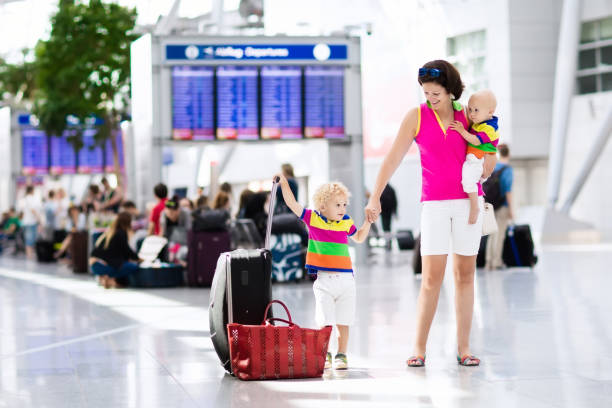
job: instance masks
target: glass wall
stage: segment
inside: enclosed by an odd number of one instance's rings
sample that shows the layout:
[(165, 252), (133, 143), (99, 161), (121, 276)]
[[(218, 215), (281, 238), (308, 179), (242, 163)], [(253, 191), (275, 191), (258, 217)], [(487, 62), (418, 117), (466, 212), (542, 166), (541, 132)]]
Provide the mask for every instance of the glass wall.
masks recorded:
[(488, 87), (488, 77), (486, 67), (486, 30), (482, 30), (451, 37), (447, 39), (447, 58), (449, 62), (453, 63), (460, 73), (463, 81), (466, 84), (465, 95), (468, 96), (478, 90), (483, 89)]
[(577, 94), (584, 94), (596, 92), (612, 91), (612, 16), (607, 18), (583, 23), (581, 29), (581, 35), (579, 48), (578, 61), (577, 86), (576, 90)]

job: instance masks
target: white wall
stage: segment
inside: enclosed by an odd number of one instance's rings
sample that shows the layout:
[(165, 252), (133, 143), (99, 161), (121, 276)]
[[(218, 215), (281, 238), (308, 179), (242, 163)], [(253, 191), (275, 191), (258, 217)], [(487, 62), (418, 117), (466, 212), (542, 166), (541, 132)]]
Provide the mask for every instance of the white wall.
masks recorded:
[[(586, 156), (592, 147), (607, 112), (612, 106), (612, 92), (583, 95), (574, 97), (572, 102), (568, 133), (566, 153), (562, 178), (559, 204), (563, 203)], [(610, 180), (612, 180), (612, 144), (609, 140), (605, 146), (598, 146), (603, 150), (598, 160), (573, 207), (570, 214), (574, 218), (592, 223), (597, 226), (605, 236), (612, 237), (612, 214), (610, 210), (612, 206), (612, 190)]]
[(562, 2), (554, 0), (514, 0), (509, 2), (510, 59), (511, 73), (510, 81), (512, 88), (512, 104), (514, 116), (512, 123), (512, 145), (514, 158), (539, 158), (548, 156), (551, 127), (552, 104), (559, 26)]

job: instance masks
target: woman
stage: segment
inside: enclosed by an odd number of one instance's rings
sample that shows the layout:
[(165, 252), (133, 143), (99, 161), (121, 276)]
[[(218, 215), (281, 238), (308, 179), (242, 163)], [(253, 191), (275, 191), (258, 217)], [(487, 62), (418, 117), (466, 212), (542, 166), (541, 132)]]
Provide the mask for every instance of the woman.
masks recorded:
[[(455, 121), (460, 121), (467, 130), (469, 125), (465, 109), (456, 100), (460, 98), (464, 87), (459, 74), (453, 65), (443, 60), (436, 60), (427, 63), (419, 69), (418, 80), (423, 89), (427, 102), (409, 111), (404, 118), (396, 138), (382, 165), (366, 209), (368, 220), (374, 223), (381, 211), (380, 196), (389, 179), (398, 166), (414, 140), (419, 146), (422, 170), (421, 248), (423, 275), (417, 308), (416, 340), (412, 355), (406, 363), (411, 367), (425, 366), (426, 343), (437, 305), (449, 251), (453, 251), (457, 327), (458, 361), (461, 365), (476, 366), (480, 364), (480, 360), (472, 355), (469, 346), (469, 338), (473, 313), (475, 264), (482, 231), (482, 215), (475, 224), (468, 224), (469, 204), (468, 196), (463, 191), (461, 183), (461, 172), (467, 148), (467, 144), (460, 134), (448, 127)], [(494, 155), (487, 155), (485, 174), (490, 174), (496, 160)], [(479, 204), (482, 212), (483, 200), (479, 197)], [(482, 190), (479, 186), (479, 196), (483, 196)]]
[(99, 276), (100, 282), (106, 288), (116, 288), (121, 286), (117, 283), (117, 278), (125, 278), (138, 269), (138, 264), (139, 260), (137, 255), (129, 246), (129, 236), (132, 232), (131, 227), (132, 218), (130, 213), (124, 211), (119, 213), (110, 226), (98, 239), (90, 258), (90, 264), (95, 275)]

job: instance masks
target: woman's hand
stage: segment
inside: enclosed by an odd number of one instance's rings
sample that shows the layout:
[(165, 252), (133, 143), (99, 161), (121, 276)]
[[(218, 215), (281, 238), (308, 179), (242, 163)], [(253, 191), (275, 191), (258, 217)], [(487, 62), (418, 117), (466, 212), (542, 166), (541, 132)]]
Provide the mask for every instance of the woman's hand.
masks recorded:
[(380, 199), (378, 198), (371, 197), (365, 209), (365, 217), (367, 222), (373, 223), (377, 220), (379, 215), (380, 215), (381, 209)]

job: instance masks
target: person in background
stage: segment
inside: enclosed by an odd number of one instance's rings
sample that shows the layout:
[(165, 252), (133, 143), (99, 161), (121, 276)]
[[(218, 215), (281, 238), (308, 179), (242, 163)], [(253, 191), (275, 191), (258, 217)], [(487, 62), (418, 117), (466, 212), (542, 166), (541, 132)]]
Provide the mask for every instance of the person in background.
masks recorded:
[(99, 277), (99, 283), (106, 288), (118, 288), (122, 286), (118, 284), (117, 279), (122, 278), (126, 278), (132, 273), (138, 270), (138, 263), (140, 261), (137, 255), (128, 244), (130, 236), (132, 232), (131, 228), (132, 216), (127, 212), (120, 212), (116, 217), (109, 228), (99, 237), (91, 254), (90, 263), (93, 274)]
[(10, 207), (7, 213), (7, 218), (3, 225), (3, 231), (5, 235), (6, 240), (14, 242), (14, 249), (13, 253), (16, 253), (23, 249), (23, 238), (21, 235), (22, 230), (20, 218), (16, 212), (14, 207)]
[(229, 193), (223, 191), (219, 191), (215, 197), (214, 201), (213, 202), (213, 209), (220, 209), (224, 210), (229, 211), (231, 205)]
[(192, 211), (194, 208), (193, 202), (189, 199), (185, 197), (179, 199), (179, 206), (182, 208), (184, 208), (190, 211)]
[(44, 234), (43, 234), (45, 239), (52, 240), (54, 235), (54, 231), (58, 229), (57, 222), (57, 202), (55, 198), (55, 190), (49, 190), (46, 202), (44, 204), (44, 215), (45, 219)]
[(269, 201), (270, 192), (264, 191), (260, 191), (252, 194), (248, 199), (245, 207), (244, 218), (253, 220), (261, 238), (262, 242), (265, 236), (268, 216), (267, 210), (268, 212), (267, 204)]
[(34, 187), (29, 184), (26, 188), (25, 196), (19, 201), (18, 206), (19, 211), (23, 214), (21, 223), (24, 233), (26, 256), (29, 258), (35, 258), (35, 246), (39, 229), (42, 229), (43, 220), (42, 211), (43, 211), (41, 199), (34, 195)]
[(81, 204), (83, 212), (87, 215), (91, 214), (90, 213), (99, 211), (102, 199), (102, 194), (100, 190), (98, 185), (92, 184), (88, 186), (88, 191), (86, 195)]
[(105, 176), (101, 181), (103, 188), (100, 206), (99, 209), (102, 211), (109, 211), (114, 213), (118, 213), (120, 206), (121, 202), (123, 199), (123, 195), (120, 185), (113, 189), (110, 184), (107, 178)]
[(392, 219), (397, 213), (397, 199), (395, 191), (390, 184), (387, 184), (384, 189), (380, 197), (381, 211), (380, 215), (381, 217), (382, 229), (385, 235), (386, 247), (387, 250), (391, 250), (391, 227)]
[(207, 196), (203, 195), (200, 195), (196, 201), (196, 211), (204, 211), (210, 209), (210, 207), (208, 205), (208, 200)]
[(250, 198), (254, 193), (253, 191), (247, 188), (241, 192), (239, 200), (239, 206), (238, 211), (235, 218), (240, 219), (245, 218), (246, 207), (248, 202)]
[(70, 201), (68, 198), (64, 189), (60, 187), (57, 189), (56, 198), (57, 209), (56, 210), (56, 224), (58, 229), (63, 230), (67, 230), (68, 218), (68, 210), (71, 205)]
[(513, 204), (514, 204), (512, 192), (513, 178), (513, 168), (509, 165), (510, 155), (510, 151), (507, 144), (498, 144), (499, 160), (495, 167), (492, 177), (498, 172), (500, 192), (504, 197), (504, 201), (500, 208), (495, 209), (495, 216), (498, 226), (498, 231), (490, 235), (487, 241), (485, 268), (491, 270), (503, 268), (502, 255), (506, 232), (508, 226), (514, 218)]
[(67, 217), (68, 221), (66, 225), (66, 230), (67, 234), (62, 243), (58, 251), (54, 255), (55, 258), (58, 259), (62, 257), (70, 247), (73, 238), (73, 234), (79, 231), (86, 230), (87, 226), (87, 222), (85, 214), (82, 212), (80, 207), (73, 205), (68, 208), (67, 213)]
[(168, 260), (171, 262), (177, 261), (184, 266), (186, 265), (187, 255), (187, 236), (192, 224), (191, 214), (188, 209), (182, 208), (178, 205), (179, 198), (176, 196), (165, 202), (165, 209), (161, 219), (161, 235), (168, 239)]
[[(291, 164), (287, 163), (281, 164), (281, 173), (286, 179), (289, 185), (291, 191), (296, 200), (298, 200), (298, 185), (295, 179), (294, 170)], [(274, 214), (287, 213), (291, 212), (288, 206), (287, 206), (283, 197), (281, 189), (278, 189), (276, 197), (276, 207), (274, 210)]]
[(162, 183), (158, 183), (154, 188), (154, 194), (157, 200), (156, 204), (151, 211), (149, 222), (148, 231), (148, 235), (161, 235), (160, 219), (165, 207), (165, 204), (167, 200), (168, 190), (166, 185)]

